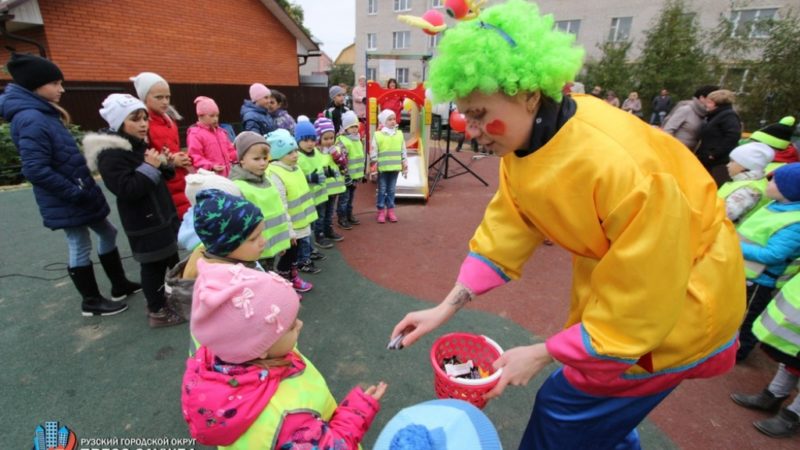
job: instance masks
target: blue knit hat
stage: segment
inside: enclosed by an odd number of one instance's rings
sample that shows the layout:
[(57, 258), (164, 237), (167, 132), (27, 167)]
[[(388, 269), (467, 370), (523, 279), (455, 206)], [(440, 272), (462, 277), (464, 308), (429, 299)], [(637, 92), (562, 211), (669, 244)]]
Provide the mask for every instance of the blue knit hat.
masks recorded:
[(397, 413), (382, 430), (374, 446), (374, 450), (454, 450), (459, 449), (498, 450), (502, 448), (499, 437), (492, 423), (480, 410), (471, 404), (461, 400), (444, 399), (424, 402), (404, 409)]
[(773, 172), (773, 178), (778, 189), (783, 197), (792, 202), (800, 201), (800, 163), (792, 163), (780, 167)]
[(291, 152), (297, 149), (298, 147), (294, 137), (285, 129), (277, 129), (277, 130), (267, 134), (265, 137), (270, 147), (270, 160), (279, 160)]
[(238, 248), (252, 233), (264, 218), (259, 208), (243, 198), (234, 196), (217, 189), (207, 189), (199, 192), (196, 197), (197, 203), (194, 208), (194, 221), (195, 231), (208, 252), (214, 255), (225, 257)]
[(297, 122), (295, 129), (295, 139), (298, 143), (302, 140), (308, 138), (316, 140), (317, 138), (316, 132), (315, 128), (313, 124), (306, 120)]

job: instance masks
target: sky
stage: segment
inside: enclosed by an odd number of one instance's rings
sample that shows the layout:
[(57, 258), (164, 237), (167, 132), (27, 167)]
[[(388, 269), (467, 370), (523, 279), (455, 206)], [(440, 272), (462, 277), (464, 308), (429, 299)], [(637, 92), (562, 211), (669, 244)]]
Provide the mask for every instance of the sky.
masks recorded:
[(334, 61), (342, 49), (353, 43), (355, 38), (355, 6), (356, 0), (289, 0), (293, 3), (302, 6), (304, 13), (304, 24), (311, 32), (314, 37), (323, 42), (321, 49)]

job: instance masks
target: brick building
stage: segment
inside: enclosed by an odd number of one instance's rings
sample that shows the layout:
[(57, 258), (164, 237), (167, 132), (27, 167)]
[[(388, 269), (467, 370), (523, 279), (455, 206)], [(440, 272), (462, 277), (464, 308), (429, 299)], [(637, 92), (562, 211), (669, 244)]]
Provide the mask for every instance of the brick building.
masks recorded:
[[(300, 89), (299, 67), (319, 52), (319, 47), (274, 0), (236, 0), (228, 2), (205, 0), (116, 1), (112, 0), (17, 0), (0, 2), (0, 10), (6, 5), (14, 16), (5, 26), (9, 32), (41, 43), (48, 57), (58, 64), (65, 75), (67, 92), (63, 98), (63, 105), (71, 112), (76, 123), (90, 129), (103, 125), (97, 113), (101, 100), (111, 92), (134, 92), (129, 77), (143, 71), (157, 72), (170, 82), (175, 106), (186, 117), (182, 125), (187, 126), (195, 120), (192, 100), (197, 95), (212, 96), (220, 106), (222, 121), (239, 122), (239, 109), (251, 83), (260, 82), (279, 89), (289, 97), (291, 114), (311, 114), (322, 109), (327, 101), (327, 92), (318, 88)], [(38, 53), (37, 46), (15, 40), (4, 34), (0, 38), (0, 62), (10, 58), (6, 46), (14, 47), (17, 51)], [(0, 86), (9, 81), (9, 75), (1, 73)]]

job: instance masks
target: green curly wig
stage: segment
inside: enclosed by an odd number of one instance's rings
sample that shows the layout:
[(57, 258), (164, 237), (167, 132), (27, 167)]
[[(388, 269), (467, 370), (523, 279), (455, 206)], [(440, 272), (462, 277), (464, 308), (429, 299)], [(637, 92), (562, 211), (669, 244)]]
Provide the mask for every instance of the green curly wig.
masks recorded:
[(456, 26), (445, 31), (437, 48), (437, 55), (431, 61), (429, 80), (426, 84), (430, 89), (436, 102), (444, 102), (462, 98), (477, 90), (489, 94), (500, 91), (512, 96), (520, 92), (531, 92), (539, 90), (549, 97), (560, 101), (563, 85), (573, 80), (582, 65), (585, 50), (574, 45), (574, 35), (554, 29), (553, 15), (540, 15), (537, 5), (523, 0), (510, 0), (505, 3), (491, 7), (481, 12), (477, 19), (460, 22)]

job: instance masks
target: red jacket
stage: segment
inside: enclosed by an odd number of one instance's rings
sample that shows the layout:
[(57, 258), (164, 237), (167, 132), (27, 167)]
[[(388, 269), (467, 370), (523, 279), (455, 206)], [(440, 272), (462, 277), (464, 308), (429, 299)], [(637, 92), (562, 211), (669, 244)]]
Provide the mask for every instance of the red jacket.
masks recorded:
[[(150, 110), (149, 111), (149, 130), (148, 134), (150, 146), (162, 153), (165, 147), (172, 153), (176, 153), (181, 150), (177, 124), (169, 117)], [(188, 199), (184, 193), (186, 184), (185, 177), (188, 173), (185, 168), (175, 167), (175, 176), (171, 179), (167, 181), (167, 186), (178, 213), (178, 217), (182, 218), (185, 212), (190, 206)]]

